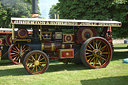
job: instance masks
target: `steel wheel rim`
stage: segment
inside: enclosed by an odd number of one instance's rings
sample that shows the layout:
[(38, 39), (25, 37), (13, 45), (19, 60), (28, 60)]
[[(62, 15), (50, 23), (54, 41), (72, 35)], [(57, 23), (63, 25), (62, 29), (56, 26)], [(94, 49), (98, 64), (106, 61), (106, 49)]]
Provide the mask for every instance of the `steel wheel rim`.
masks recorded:
[(85, 54), (83, 55), (85, 55), (85, 59), (88, 65), (93, 68), (102, 68), (106, 66), (107, 66), (111, 59), (112, 53), (111, 48), (109, 44), (106, 40), (98, 38), (91, 40), (86, 46), (85, 50)]
[(47, 56), (46, 55), (39, 52), (35, 52), (33, 53), (32, 53), (28, 55), (26, 60), (25, 63), (25, 67), (28, 72), (32, 74), (40, 74), (46, 71), (48, 67), (49, 62)]
[(11, 46), (9, 50), (9, 57), (12, 62), (16, 64), (23, 64), (21, 62), (21, 58), (22, 58), (24, 53), (27, 51), (29, 51), (29, 50), (28, 46), (19, 44), (15, 44), (11, 45)]

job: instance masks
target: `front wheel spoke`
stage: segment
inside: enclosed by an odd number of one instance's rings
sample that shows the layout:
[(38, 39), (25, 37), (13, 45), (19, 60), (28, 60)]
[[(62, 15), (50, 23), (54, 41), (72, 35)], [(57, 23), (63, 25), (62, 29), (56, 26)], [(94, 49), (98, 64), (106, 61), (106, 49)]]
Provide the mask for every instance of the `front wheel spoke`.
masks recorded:
[(40, 71), (42, 70), (40, 66), (37, 67), (41, 70)]
[(40, 64), (45, 64), (47, 62), (40, 62)]
[(29, 68), (31, 68), (33, 65), (33, 63), (28, 63), (27, 66)]
[(35, 57), (36, 61), (38, 59), (37, 56), (38, 58), (37, 54), (36, 52)]
[(32, 63), (26, 63), (29, 64), (34, 64)]
[(28, 60), (33, 62), (33, 60), (29, 59)]
[(36, 67), (36, 73), (38, 70), (37, 65)]
[(45, 60), (44, 56), (43, 58), (38, 61), (42, 61), (44, 58)]
[(36, 66), (34, 66), (32, 70), (32, 72), (33, 72)]
[(42, 55), (39, 55), (38, 60), (39, 61), (41, 56)]
[[(43, 68), (45, 68), (46, 64), (38, 64)], [(43, 67), (43, 65), (44, 65), (44, 66)]]
[(35, 58), (32, 56), (31, 56), (34, 61), (35, 61)]

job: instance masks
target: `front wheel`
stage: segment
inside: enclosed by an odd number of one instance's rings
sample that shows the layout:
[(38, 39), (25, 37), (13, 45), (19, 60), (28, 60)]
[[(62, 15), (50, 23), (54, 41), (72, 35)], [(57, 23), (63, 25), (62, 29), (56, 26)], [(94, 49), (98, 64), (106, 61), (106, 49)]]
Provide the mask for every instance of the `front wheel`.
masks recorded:
[(81, 48), (81, 59), (84, 65), (85, 65), (90, 68), (96, 68), (94, 69), (98, 68), (102, 68), (106, 67), (109, 63), (112, 57), (112, 50), (110, 45), (108, 41), (105, 39), (101, 37), (93, 37), (84, 42)]
[(43, 73), (48, 69), (49, 65), (49, 60), (47, 55), (43, 52), (38, 50), (35, 50), (30, 52), (25, 56), (24, 61), (23, 63), (24, 67), (28, 73), (33, 74), (39, 74)]

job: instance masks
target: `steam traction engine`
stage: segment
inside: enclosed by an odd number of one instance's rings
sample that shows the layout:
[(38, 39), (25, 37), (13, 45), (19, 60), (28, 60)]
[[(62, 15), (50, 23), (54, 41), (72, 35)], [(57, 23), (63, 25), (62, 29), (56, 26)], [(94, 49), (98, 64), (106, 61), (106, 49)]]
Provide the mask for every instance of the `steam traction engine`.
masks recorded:
[[(0, 54), (1, 53), (0, 57), (1, 55), (0, 59), (3, 60), (8, 59), (8, 49), (10, 46), (12, 42), (12, 28), (0, 28), (0, 52), (1, 50)], [(31, 35), (31, 31), (33, 30), (28, 30), (28, 34)], [(17, 30), (19, 29), (15, 28), (15, 32), (17, 32)]]
[[(20, 64), (23, 63), (24, 67), (28, 73), (33, 74), (39, 74), (44, 72), (48, 69), (49, 63), (49, 59), (51, 58), (58, 59), (63, 62), (66, 63), (70, 62), (77, 63), (81, 63), (81, 62), (86, 66), (90, 68), (102, 68), (106, 67), (109, 63), (111, 59), (112, 55), (112, 51), (113, 47), (112, 42), (112, 36), (111, 27), (121, 27), (121, 23), (116, 21), (102, 21), (82, 20), (75, 20), (49, 19), (29, 18), (11, 18), (12, 30), (12, 43), (9, 49), (8, 50), (8, 54), (9, 58), (12, 62), (16, 64)], [(28, 32), (29, 28), (33, 30), (32, 35), (29, 35)], [(15, 33), (15, 27), (20, 29), (18, 29)]]

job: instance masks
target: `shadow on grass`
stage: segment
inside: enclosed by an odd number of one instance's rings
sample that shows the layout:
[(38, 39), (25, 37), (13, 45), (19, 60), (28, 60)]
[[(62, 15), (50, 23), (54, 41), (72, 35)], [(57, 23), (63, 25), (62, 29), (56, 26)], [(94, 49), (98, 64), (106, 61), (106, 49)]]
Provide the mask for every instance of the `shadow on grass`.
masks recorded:
[(120, 76), (118, 77), (110, 77), (106, 78), (94, 79), (86, 80), (82, 80), (80, 81), (82, 85), (128, 85), (127, 79), (128, 81), (128, 76)]
[(114, 47), (114, 49), (128, 49), (128, 47)]
[[(59, 62), (52, 62), (52, 64), (51, 62), (47, 71), (48, 72), (52, 72), (63, 71), (68, 70), (66, 71), (71, 71), (86, 70), (91, 70), (89, 69), (82, 64), (77, 65), (77, 64), (72, 63), (71, 65), (71, 63), (67, 65)], [(11, 68), (10, 66), (10, 69), (0, 70), (0, 76), (11, 76), (9, 75), (13, 76), (28, 75), (29, 75), (24, 68)], [(128, 58), (128, 52), (114, 52), (113, 54), (112, 61), (122, 59)], [(0, 66), (5, 66), (14, 65), (14, 64), (7, 60), (2, 60), (4, 61), (0, 61)]]
[[(67, 64), (65, 64), (58, 62), (53, 62), (51, 63), (50, 64), (48, 70), (45, 72), (52, 72), (65, 71), (65, 70), (70, 71), (84, 70), (89, 70), (82, 64), (79, 65), (75, 64), (70, 64), (72, 63), (65, 65)], [(10, 67), (11, 68), (9, 69), (0, 70), (0, 77), (5, 76), (17, 76), (26, 75), (30, 75), (29, 72), (28, 74), (24, 67), (23, 68), (19, 67), (21, 68), (13, 68)], [(1, 63), (3, 64), (2, 67), (3, 65), (6, 66), (10, 65), (11, 66), (12, 65), (12, 67), (14, 66), (11, 64), (10, 62), (8, 65), (8, 62)], [(52, 65), (53, 64), (55, 65)]]
[(0, 66), (4, 66), (13, 65), (15, 64), (8, 60), (1, 60), (0, 62)]
[(113, 52), (112, 61), (122, 59), (128, 58), (128, 52)]
[(5, 76), (18, 76), (25, 75), (29, 75), (24, 68), (15, 68), (11, 69), (12, 68), (8, 69), (0, 70), (0, 77)]
[(82, 64), (78, 64), (78, 65), (73, 63), (69, 64), (65, 65), (67, 64), (57, 64), (57, 63), (54, 65), (49, 65), (49, 67), (47, 71), (48, 72), (54, 72), (68, 70), (66, 71), (71, 71), (84, 70), (89, 70), (87, 67)]

